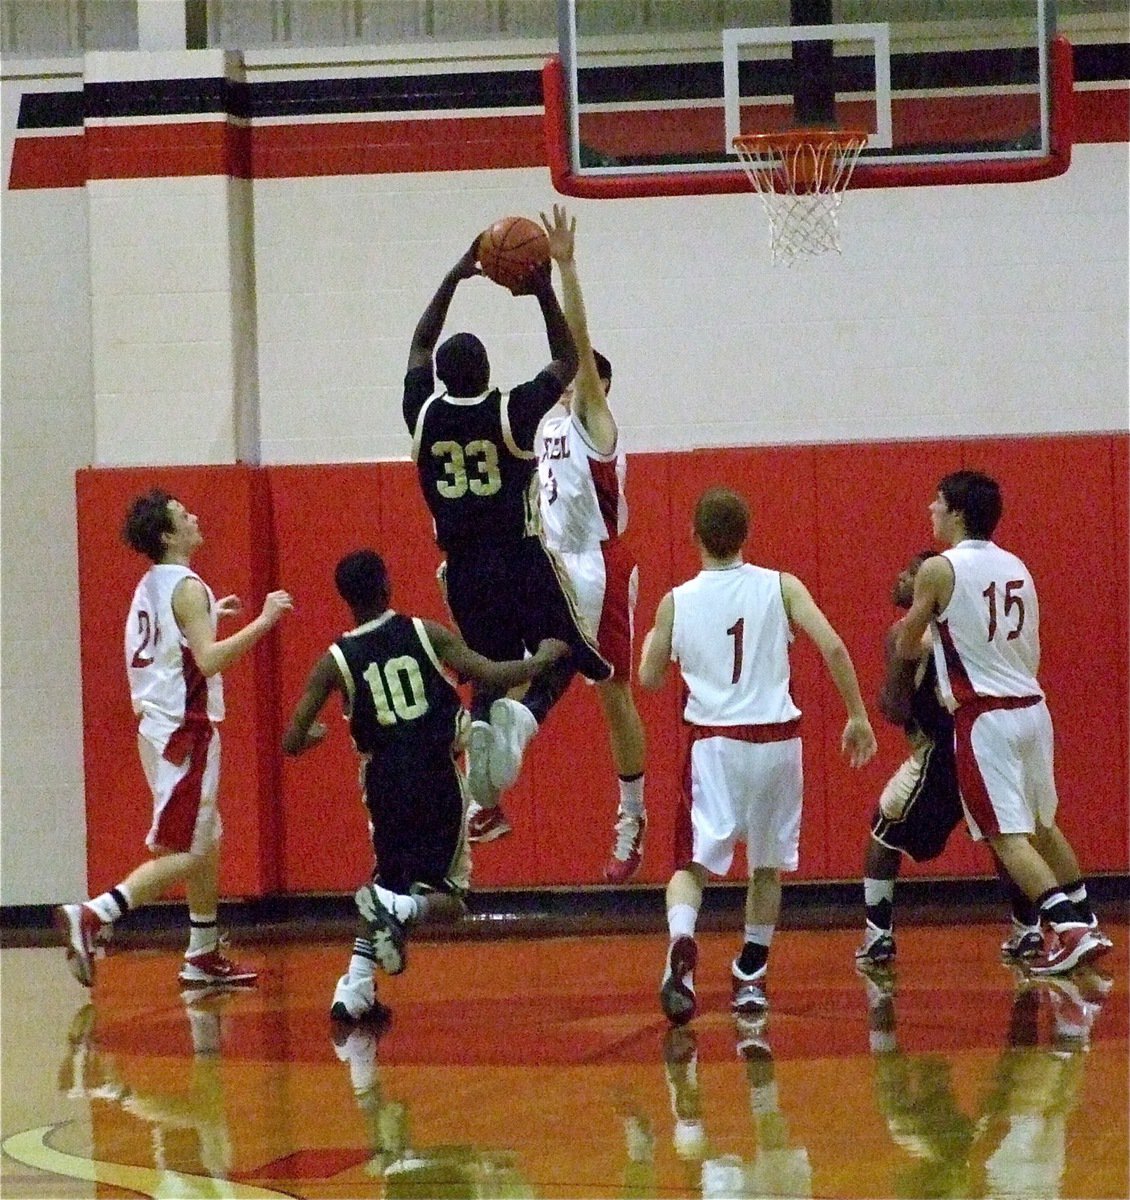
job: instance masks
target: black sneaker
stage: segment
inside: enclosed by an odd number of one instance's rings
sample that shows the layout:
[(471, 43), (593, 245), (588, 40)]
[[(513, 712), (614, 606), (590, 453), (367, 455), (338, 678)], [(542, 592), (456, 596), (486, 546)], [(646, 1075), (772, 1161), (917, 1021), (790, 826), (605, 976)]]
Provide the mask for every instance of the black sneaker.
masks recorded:
[(896, 947), (893, 935), (889, 930), (884, 930), (868, 922), (863, 943), (855, 951), (856, 965), (877, 967), (892, 964), (896, 954)]
[(1044, 940), (1041, 928), (1022, 926), (1014, 923), (1009, 937), (1001, 943), (1001, 958), (1007, 963), (1020, 964), (1029, 962), (1037, 958), (1042, 953)]

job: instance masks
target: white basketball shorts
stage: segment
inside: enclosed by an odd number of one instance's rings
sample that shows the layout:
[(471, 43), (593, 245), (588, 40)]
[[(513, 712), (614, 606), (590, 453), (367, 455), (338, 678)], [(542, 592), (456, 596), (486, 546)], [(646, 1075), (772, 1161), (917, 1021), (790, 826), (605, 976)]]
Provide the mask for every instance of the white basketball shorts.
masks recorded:
[(1006, 702), (984, 699), (961, 705), (955, 716), (955, 740), (958, 780), (969, 828), (974, 841), (1001, 834), (1032, 834), (1038, 824), (1046, 827), (1054, 823), (1058, 802), (1054, 778), (1053, 726), (1047, 705), (1040, 697)]
[(190, 730), (183, 728), (167, 733), (138, 733), (138, 747), (142, 766), (153, 797), (153, 821), (145, 844), (154, 852), (189, 852), (202, 855), (218, 844), (223, 830), (217, 804), (220, 769), (220, 739), (218, 730), (208, 723)]
[(601, 654), (614, 668), (613, 678), (627, 680), (631, 678), (635, 610), (638, 592), (638, 569), (633, 554), (624, 541), (615, 540), (602, 543), (598, 549), (579, 552), (557, 552), (572, 584), (578, 609), (595, 637)]
[(737, 843), (745, 842), (748, 869), (771, 868), (795, 872), (799, 863), (799, 840), (803, 786), (801, 738), (755, 743), (724, 737), (706, 737), (692, 742), (690, 760), (691, 859), (714, 874), (723, 876), (730, 868)]

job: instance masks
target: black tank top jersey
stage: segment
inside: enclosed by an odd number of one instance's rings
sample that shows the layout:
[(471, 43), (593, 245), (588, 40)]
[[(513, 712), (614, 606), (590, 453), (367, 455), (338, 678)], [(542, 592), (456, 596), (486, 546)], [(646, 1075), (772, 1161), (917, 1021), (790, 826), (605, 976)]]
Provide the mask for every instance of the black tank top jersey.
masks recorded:
[(446, 551), (482, 541), (501, 542), (519, 540), (539, 532), (537, 457), (531, 451), (527, 457), (514, 454), (515, 438), (503, 416), (506, 399), (498, 390), (491, 390), (483, 399), (465, 403), (442, 395), (425, 403), (414, 438), (414, 452), (421, 488), (434, 520), (437, 544)]
[(952, 737), (953, 729), (953, 718), (937, 698), (937, 678), (936, 667), (932, 655), (927, 658), (922, 679), (915, 688), (911, 702), (911, 725), (915, 726), (928, 736), (935, 740)]
[(426, 761), (436, 755), (449, 755), (459, 732), (462, 704), (455, 687), (433, 660), (426, 632), (411, 617), (393, 613), (341, 636), (334, 645), (347, 665), (351, 682), (350, 729), (357, 750), (379, 760), (392, 759), (424, 769)]

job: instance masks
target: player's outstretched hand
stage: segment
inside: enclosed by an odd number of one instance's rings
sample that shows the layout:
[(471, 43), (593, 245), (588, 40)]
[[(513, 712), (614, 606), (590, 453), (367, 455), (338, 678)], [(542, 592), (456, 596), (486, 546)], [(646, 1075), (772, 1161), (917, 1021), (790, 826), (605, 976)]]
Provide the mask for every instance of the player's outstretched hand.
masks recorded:
[(268, 628), (272, 627), (284, 613), (293, 609), (293, 602), (289, 593), (283, 590), (269, 592), (265, 599), (261, 615), (263, 619), (267, 622)]
[(478, 247), (480, 235), (476, 235), (471, 244), (451, 269), (451, 275), (460, 280), (483, 274), (478, 262)]
[(530, 295), (541, 295), (552, 288), (551, 259), (532, 268), (520, 283), (513, 285), (510, 289), (513, 295), (517, 296)]
[(540, 641), (534, 656), (546, 667), (571, 653), (568, 643), (555, 638), (545, 638)]
[(243, 606), (241, 598), (238, 595), (232, 594), (219, 599), (216, 603), (216, 614), (218, 618), (226, 617), (236, 615), (241, 611)]
[(877, 749), (877, 743), (872, 729), (866, 718), (850, 718), (846, 724), (842, 735), (841, 748), (853, 767), (862, 767), (873, 757)]
[(551, 223), (544, 212), (539, 215), (548, 237), (550, 256), (560, 263), (569, 262), (574, 256), (576, 217), (569, 218), (564, 206), (556, 204), (553, 207), (553, 219)]

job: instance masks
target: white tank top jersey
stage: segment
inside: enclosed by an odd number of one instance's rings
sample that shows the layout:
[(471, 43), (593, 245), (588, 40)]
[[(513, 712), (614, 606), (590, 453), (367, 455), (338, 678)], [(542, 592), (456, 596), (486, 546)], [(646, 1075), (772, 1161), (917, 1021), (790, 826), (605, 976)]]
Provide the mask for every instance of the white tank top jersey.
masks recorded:
[[(135, 590), (125, 629), (125, 656), (133, 709), (140, 717), (142, 732), (168, 732), (183, 725), (186, 715), (205, 716), (213, 722), (221, 721), (225, 715), (221, 675), (217, 673), (206, 679), (200, 670), (178, 626), (172, 607), (173, 592), (184, 578), (201, 578), (190, 569), (178, 564), (155, 564), (141, 579)], [(211, 589), (205, 584), (213, 633), (217, 625), (216, 602)]]
[(954, 593), (943, 611), (935, 619), (934, 651), (940, 697), (951, 711), (975, 697), (1023, 697), (1044, 696), (1036, 677), (1039, 658), (1039, 607), (1034, 582), (1022, 560), (990, 541), (966, 540), (944, 552), (954, 571)]
[(678, 662), (689, 693), (683, 714), (691, 724), (723, 726), (777, 724), (795, 719), (801, 715), (790, 694), (789, 644), (793, 638), (782, 597), (780, 572), (743, 563), (722, 568), (702, 570), (697, 576), (673, 589), (672, 660)]
[(553, 549), (567, 554), (598, 549), (601, 543), (619, 536), (626, 530), (628, 515), (624, 489), (627, 465), (625, 456), (617, 449), (605, 455), (592, 446), (581, 423), (571, 411), (547, 417), (541, 426), (539, 466), (542, 524), (546, 542)]

